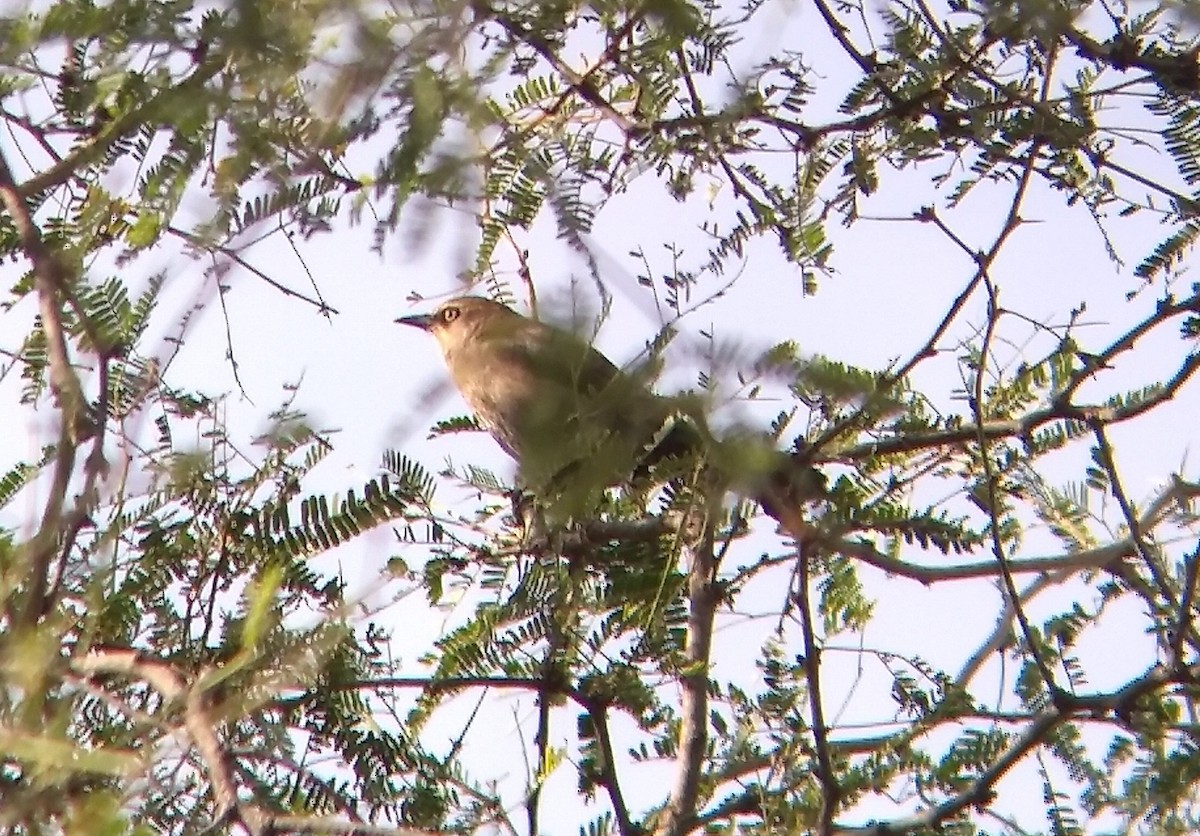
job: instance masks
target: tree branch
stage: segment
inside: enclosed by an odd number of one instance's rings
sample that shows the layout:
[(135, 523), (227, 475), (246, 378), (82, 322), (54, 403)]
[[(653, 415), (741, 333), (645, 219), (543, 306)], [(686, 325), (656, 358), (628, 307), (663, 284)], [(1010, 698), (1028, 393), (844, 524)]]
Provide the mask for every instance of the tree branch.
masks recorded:
[(150, 100), (125, 112), (103, 125), (91, 140), (75, 147), (71, 152), (57, 160), (53, 165), (23, 182), (18, 192), (23, 199), (36, 198), (46, 191), (60, 185), (78, 174), (80, 170), (103, 158), (116, 143), (147, 124), (155, 124), (155, 113), (163, 107), (164, 103), (175, 96), (186, 97), (195, 95), (226, 66), (223, 61), (210, 58), (198, 66), (192, 74), (173, 87), (166, 89)]
[(680, 709), (681, 718), (678, 743), (676, 783), (655, 830), (661, 836), (681, 836), (687, 831), (687, 822), (694, 817), (698, 803), (701, 778), (708, 745), (708, 703), (709, 669), (716, 610), (721, 599), (716, 576), (718, 563), (714, 549), (714, 534), (711, 514), (706, 512), (701, 537), (687, 550), (691, 557), (688, 579), (689, 611), (682, 669), (679, 678), (681, 688)]
[(821, 648), (817, 645), (813, 621), (815, 613), (810, 597), (810, 570), (809, 565), (812, 555), (807, 554), (798, 543), (796, 557), (798, 572), (796, 597), (800, 612), (805, 654), (804, 667), (806, 674), (809, 707), (812, 717), (812, 729), (819, 771), (817, 776), (822, 788), (820, 804), (821, 823), (819, 832), (824, 836), (832, 832), (834, 818), (840, 804), (842, 792), (834, 772), (821, 694)]
[(599, 779), (601, 784), (605, 789), (613, 806), (619, 833), (623, 836), (636, 836), (642, 831), (633, 824), (621, 789), (616, 771), (616, 762), (608, 720), (607, 704), (591, 701), (587, 711), (593, 723), (602, 761)]
[(143, 681), (160, 693), (167, 702), (184, 704), (184, 728), (199, 753), (208, 774), (216, 810), (216, 822), (228, 821), (232, 817), (242, 817), (238, 807), (237, 787), (224, 749), (217, 735), (217, 722), (210, 714), (206, 690), (188, 684), (172, 666), (130, 649), (100, 649), (70, 662), (72, 670), (80, 676), (116, 675)]
[(68, 290), (69, 278), (58, 256), (47, 247), (6, 159), (0, 152), (0, 199), (13, 221), (22, 249), (32, 265), (42, 330), (45, 336), (49, 363), (49, 385), (61, 415), (61, 421), (54, 473), (38, 530), (27, 546), (27, 577), (29, 584), (20, 614), (13, 616), (14, 627), (32, 627), (44, 611), (50, 564), (57, 550), (68, 486), (74, 470), (77, 446), (90, 430), (81, 384), (70, 360), (62, 317), (62, 306)]

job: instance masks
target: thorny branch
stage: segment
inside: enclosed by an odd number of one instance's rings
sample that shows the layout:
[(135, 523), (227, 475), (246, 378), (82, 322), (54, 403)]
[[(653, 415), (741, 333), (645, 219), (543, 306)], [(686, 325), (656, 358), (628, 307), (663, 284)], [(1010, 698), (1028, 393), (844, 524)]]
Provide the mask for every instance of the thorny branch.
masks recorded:
[(910, 832), (937, 825), (948, 820), (969, 807), (986, 803), (993, 796), (993, 789), (1003, 776), (1030, 751), (1043, 744), (1060, 725), (1076, 716), (1083, 715), (1120, 719), (1129, 716), (1141, 697), (1170, 683), (1194, 681), (1197, 671), (1193, 669), (1170, 670), (1156, 666), (1113, 692), (1084, 696), (1068, 695), (1056, 702), (1055, 707), (1033, 717), (1024, 731), (991, 765), (981, 771), (966, 789), (918, 814), (898, 820), (860, 827), (841, 827), (833, 829), (834, 836), (886, 836), (890, 834)]
[[(985, 436), (978, 440), (980, 465), (982, 470), (986, 500), (986, 510), (990, 518), (989, 531), (992, 543), (992, 552), (1000, 569), (1007, 606), (1015, 617), (1021, 629), (1027, 651), (1037, 667), (1044, 685), (1055, 699), (1060, 690), (1039, 646), (1021, 603), (1021, 599), (1012, 574), (1007, 565), (1008, 557), (1003, 541), (1001, 516), (1003, 509), (998, 483), (999, 478)], [(985, 391), (984, 384), (988, 358), (991, 352), (995, 326), (999, 315), (999, 304), (997, 291), (990, 278), (984, 277), (988, 298), (987, 322), (974, 375), (972, 406), (977, 426), (982, 426), (985, 406)]]

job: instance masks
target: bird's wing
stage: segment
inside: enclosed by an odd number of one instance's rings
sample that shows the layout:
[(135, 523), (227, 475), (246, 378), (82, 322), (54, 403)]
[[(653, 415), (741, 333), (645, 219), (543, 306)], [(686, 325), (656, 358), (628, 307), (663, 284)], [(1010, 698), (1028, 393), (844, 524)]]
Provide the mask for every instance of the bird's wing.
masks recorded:
[(521, 339), (507, 342), (503, 350), (518, 367), (529, 368), (538, 379), (558, 385), (579, 394), (596, 395), (624, 376), (622, 372), (600, 352), (572, 333), (541, 323), (541, 327), (525, 329), (521, 335)]

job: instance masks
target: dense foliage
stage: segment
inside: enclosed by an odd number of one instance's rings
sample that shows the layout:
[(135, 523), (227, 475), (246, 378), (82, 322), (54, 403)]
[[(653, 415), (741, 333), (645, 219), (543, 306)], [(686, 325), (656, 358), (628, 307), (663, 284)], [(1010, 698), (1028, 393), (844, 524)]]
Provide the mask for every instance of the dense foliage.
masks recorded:
[[(1200, 830), (1197, 470), (1185, 453), (1196, 432), (1185, 405), (1200, 358), (1200, 289), (1184, 275), (1200, 229), (1200, 36), (1191, 2), (1129, 5), (1070, 0), (701, 3), (673, 0), (411, 2), (58, 0), (0, 19), (0, 251), (8, 284), (0, 346), (8, 460), (0, 462), (0, 821), (7, 832), (697, 833), (1191, 833)], [(634, 213), (637, 301), (661, 319), (647, 349), (655, 363), (680, 333), (711, 349), (696, 396), (748, 402), (748, 425), (825, 473), (829, 492), (773, 523), (745, 498), (719, 495), (700, 467), (680, 467), (658, 492), (612, 489), (590, 516), (530, 537), (511, 515), (504, 477), (463, 458), (439, 474), (411, 450), (380, 450), (378, 472), (323, 493), (311, 480), (339, 443), (286, 399), (262, 434), (229, 419), (230, 400), (171, 365), (180, 350), (241, 373), (272, 360), (228, 345), (184, 344), (192, 318), (208, 306), (236, 316), (235, 282), (263, 282), (296, 322), (335, 320), (344, 298), (373, 291), (354, 277), (256, 267), (252, 254), (268, 244), (307, 253), (368, 227), (376, 247), (433, 248), (439, 226), (467, 214), (474, 234), (462, 281), (534, 313), (567, 278), (538, 268), (538, 247), (562, 244), (603, 314), (613, 305), (604, 223)], [(852, 256), (878, 275), (923, 258), (932, 283), (904, 290), (939, 307), (917, 343), (888, 341), (882, 365), (811, 348), (798, 330), (755, 353), (725, 352), (697, 310), (738, 305), (748, 323), (773, 300), (739, 293), (749, 269), (820, 300), (848, 278), (843, 246), (897, 226), (928, 249), (917, 257), (894, 235)], [(1051, 271), (1030, 279), (1076, 300), (1068, 315), (1002, 292), (1033, 268), (1007, 259), (1040, 226), (1055, 240), (1111, 259), (1116, 278)], [(396, 536), (366, 561), (391, 603), (361, 601), (320, 556), (367, 542), (376, 528)], [(969, 597), (988, 629), (960, 637), (915, 597), (921, 588)], [(704, 219), (679, 248), (668, 218), (637, 218), (630, 195), (676, 201)], [(209, 285), (184, 311), (165, 303), (179, 274), (201, 269)], [(519, 745), (474, 716), (512, 698)], [(864, 326), (874, 290), (834, 314), (849, 334)], [(469, 436), (471, 421), (455, 417), (433, 427), (445, 450)], [(721, 645), (721, 630), (749, 620), (754, 642)], [(431, 645), (412, 647), (419, 620), (443, 624)], [(962, 637), (971, 649), (949, 661), (937, 649)], [(466, 486), (472, 501), (451, 506), (441, 492)], [(446, 275), (405, 289), (429, 293), (448, 287)], [(1130, 479), (1131, 466), (1177, 462)], [(399, 293), (372, 303), (400, 313)], [(897, 617), (870, 633), (888, 605)]]

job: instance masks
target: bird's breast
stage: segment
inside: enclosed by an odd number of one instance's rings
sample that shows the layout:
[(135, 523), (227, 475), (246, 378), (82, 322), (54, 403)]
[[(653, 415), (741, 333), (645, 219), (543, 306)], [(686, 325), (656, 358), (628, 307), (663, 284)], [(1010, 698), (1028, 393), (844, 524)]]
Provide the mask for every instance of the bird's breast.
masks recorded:
[(535, 385), (524, 369), (503, 364), (488, 356), (469, 356), (454, 358), (450, 364), (456, 386), (480, 425), (491, 433), (512, 457), (519, 457), (524, 444), (522, 438), (535, 397)]

